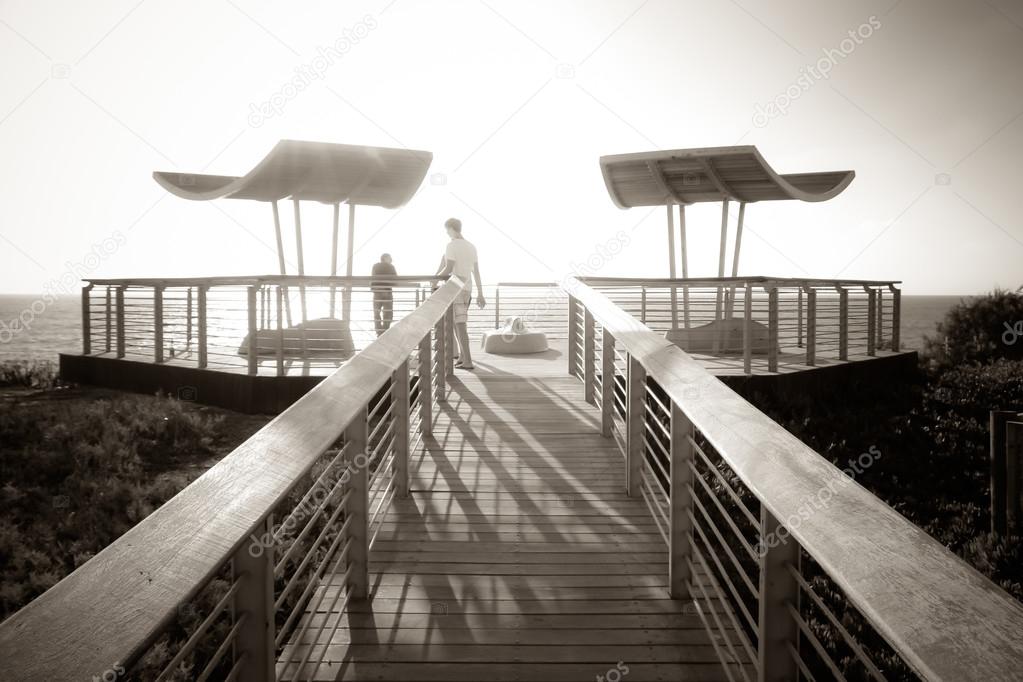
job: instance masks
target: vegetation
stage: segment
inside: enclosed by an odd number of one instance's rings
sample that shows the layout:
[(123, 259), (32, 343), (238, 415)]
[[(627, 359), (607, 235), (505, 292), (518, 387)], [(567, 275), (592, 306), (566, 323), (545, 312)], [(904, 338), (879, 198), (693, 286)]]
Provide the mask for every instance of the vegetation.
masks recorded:
[(50, 362), (32, 361), (34, 362), (11, 362), (0, 364), (0, 387), (16, 387), (40, 389), (55, 388), (58, 384), (58, 372), (54, 363)]
[[(239, 441), (238, 428), (227, 428), (224, 414), (162, 396), (55, 396), (48, 391), (42, 396), (0, 400), (0, 567), (0, 609), (4, 618), (64, 577), (152, 512)], [(39, 370), (7, 369), (3, 375), (19, 385), (38, 385)], [(250, 431), (254, 426), (246, 422), (241, 431)]]
[[(938, 327), (938, 336), (927, 340), (917, 374), (880, 385), (873, 383), (843, 387), (831, 396), (749, 396), (755, 404), (796, 436), (841, 467), (847, 467), (862, 453), (881, 452), (856, 478), (863, 485), (1015, 597), (1023, 602), (1023, 537), (1000, 537), (990, 533), (989, 490), (989, 410), (1023, 410), (1023, 335), (1013, 344), (1001, 335), (1023, 318), (1023, 294), (998, 292), (954, 307)], [(917, 679), (851, 607), (838, 588), (821, 572), (809, 570), (813, 587), (891, 679)], [(849, 680), (863, 678), (831, 624), (818, 617), (810, 617), (811, 628), (841, 664)]]
[(948, 312), (944, 321), (938, 325), (936, 336), (927, 338), (922, 358), (931, 373), (969, 364), (986, 364), (998, 359), (1023, 360), (1023, 293), (996, 290), (990, 294), (973, 301), (962, 301)]

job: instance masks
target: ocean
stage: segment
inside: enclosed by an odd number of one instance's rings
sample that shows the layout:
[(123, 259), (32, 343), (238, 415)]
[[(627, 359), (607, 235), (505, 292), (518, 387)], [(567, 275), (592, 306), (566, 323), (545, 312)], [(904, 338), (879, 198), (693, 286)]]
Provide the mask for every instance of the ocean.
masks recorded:
[[(29, 295), (0, 295), (0, 362), (23, 361), (57, 361), (60, 352), (82, 352), (80, 300), (73, 296), (60, 297), (47, 306), (41, 297)], [(905, 349), (922, 350), (924, 335), (934, 335), (936, 325), (950, 308), (963, 298), (958, 296), (917, 296), (903, 295), (902, 300), (902, 342)], [(480, 311), (474, 307), (473, 315), (490, 316), (489, 310)], [(27, 320), (23, 328), (13, 322), (20, 318)]]

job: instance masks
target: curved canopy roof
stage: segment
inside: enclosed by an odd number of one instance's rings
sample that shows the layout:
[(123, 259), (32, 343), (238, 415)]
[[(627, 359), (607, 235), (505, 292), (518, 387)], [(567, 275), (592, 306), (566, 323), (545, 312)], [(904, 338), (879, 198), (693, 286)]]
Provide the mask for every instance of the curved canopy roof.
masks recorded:
[(432, 153), (412, 150), (289, 140), (282, 140), (250, 171), (242, 177), (156, 171), (153, 178), (171, 193), (190, 200), (206, 200), (226, 198), (272, 201), (285, 198), (396, 208), (406, 203), (420, 186), (432, 161)]
[(856, 175), (850, 170), (778, 175), (765, 161), (755, 146), (734, 146), (634, 153), (600, 157), (601, 169), (609, 194), (619, 208), (705, 202), (717, 202), (728, 199), (744, 202), (791, 199), (813, 202), (828, 200), (842, 192)]

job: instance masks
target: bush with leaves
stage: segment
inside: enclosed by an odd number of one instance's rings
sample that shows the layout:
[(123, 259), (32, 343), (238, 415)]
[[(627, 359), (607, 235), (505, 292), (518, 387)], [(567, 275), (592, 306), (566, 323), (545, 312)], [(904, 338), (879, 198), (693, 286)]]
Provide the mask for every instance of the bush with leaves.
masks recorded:
[(223, 417), (206, 414), (167, 397), (126, 396), (92, 401), (0, 402), (0, 507), (4, 513), (0, 526), (0, 608), (4, 617), (23, 606), (126, 532), (177, 492), (179, 485), (152, 475), (152, 471), (163, 471), (179, 460), (211, 455)]
[(943, 321), (937, 325), (937, 334), (933, 337), (926, 337), (923, 359), (932, 372), (968, 364), (987, 363), (998, 359), (1023, 360), (1023, 336), (1019, 332), (1023, 331), (1023, 291), (1013, 292), (996, 290), (986, 296), (961, 301), (950, 310)]

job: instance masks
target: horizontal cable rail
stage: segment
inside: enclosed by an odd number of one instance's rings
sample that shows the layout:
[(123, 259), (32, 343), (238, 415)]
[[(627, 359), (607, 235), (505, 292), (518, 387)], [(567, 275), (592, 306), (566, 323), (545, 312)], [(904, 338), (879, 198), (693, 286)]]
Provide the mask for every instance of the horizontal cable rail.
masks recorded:
[(644, 501), (669, 550), (669, 586), (675, 598), (691, 599), (730, 680), (846, 679), (911, 680), (1007, 679), (1023, 668), (1023, 606), (853, 480), (854, 470), (841, 471), (715, 378), (695, 359), (615, 303), (610, 296), (574, 278), (566, 283), (569, 337), (568, 372), (583, 380), (583, 398), (601, 408), (601, 432), (614, 438), (623, 454), (627, 493)]
[(894, 281), (834, 280), (790, 278), (742, 277), (666, 279), (588, 278), (578, 280), (605, 294), (614, 303), (653, 330), (661, 332), (683, 350), (698, 355), (741, 358), (745, 374), (752, 374), (755, 369), (776, 372), (787, 366), (805, 366), (877, 356), (879, 352), (901, 350), (901, 292)]
[(361, 276), (351, 277), (255, 276), (235, 277), (144, 279), (92, 279), (82, 291), (83, 354), (195, 368), (274, 376), (315, 371), (327, 373), (367, 346), (394, 321), (414, 311), (430, 293), (435, 276)]
[(44, 594), (0, 624), (0, 650), (7, 677), (26, 680), (125, 679), (177, 679), (186, 670), (190, 679), (239, 680), (306, 679), (320, 666), (327, 647), (317, 645), (338, 630), (349, 601), (368, 595), (368, 557), (392, 500), (409, 495), (408, 455), (431, 430), (437, 402), (446, 399), (446, 373), (451, 373), (453, 306), (463, 284), (453, 277), (416, 308), (185, 489)]
[(560, 340), (565, 338), (566, 322), (565, 312), (566, 296), (563, 290), (556, 282), (500, 282), (495, 285), (484, 286), (488, 306), (484, 313), (490, 314), (479, 314), (475, 309), (469, 320), (469, 329), (473, 336), (479, 336), (488, 331), (501, 327), (507, 318), (520, 317), (532, 331), (543, 332), (547, 338)]

